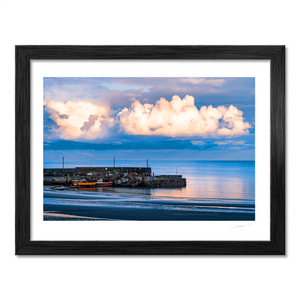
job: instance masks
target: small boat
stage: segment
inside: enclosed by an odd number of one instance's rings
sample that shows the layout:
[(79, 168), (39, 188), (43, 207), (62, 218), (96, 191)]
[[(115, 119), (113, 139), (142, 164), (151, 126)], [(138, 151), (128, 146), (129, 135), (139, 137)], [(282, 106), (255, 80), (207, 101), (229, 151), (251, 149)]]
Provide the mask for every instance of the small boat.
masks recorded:
[(76, 184), (80, 187), (87, 188), (91, 187), (95, 187), (96, 185), (96, 183), (94, 182), (76, 182)]
[(53, 189), (56, 190), (64, 190), (65, 188), (65, 187), (61, 185), (59, 186), (54, 186)]
[(96, 183), (94, 182), (90, 182), (83, 179), (84, 180), (78, 181), (80, 180), (72, 180), (71, 183), (70, 188), (86, 188), (95, 187), (96, 185)]
[(79, 185), (77, 183), (80, 181), (78, 180), (72, 180), (71, 183), (70, 188), (79, 188)]
[(105, 187), (112, 186), (112, 181), (105, 182), (104, 183), (102, 179), (96, 181), (96, 186), (99, 187)]

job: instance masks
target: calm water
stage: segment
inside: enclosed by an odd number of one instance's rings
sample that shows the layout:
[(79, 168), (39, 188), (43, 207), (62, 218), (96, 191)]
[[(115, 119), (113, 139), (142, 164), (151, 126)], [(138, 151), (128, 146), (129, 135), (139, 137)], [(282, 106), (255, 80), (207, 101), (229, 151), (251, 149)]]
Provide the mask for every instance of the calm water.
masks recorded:
[[(99, 207), (113, 209), (128, 208), (133, 210), (144, 209), (148, 211), (155, 209), (168, 212), (177, 210), (186, 211), (201, 212), (244, 213), (254, 214), (255, 206), (255, 161), (158, 161), (150, 160), (149, 164), (154, 175), (181, 174), (187, 181), (187, 186), (183, 188), (155, 189), (131, 188), (100, 188), (84, 190), (78, 190), (66, 189), (63, 191), (55, 191), (48, 187), (44, 187), (44, 204), (59, 205), (75, 205), (83, 207)], [(146, 161), (116, 161), (116, 166), (127, 167), (125, 166), (146, 167)], [(97, 166), (112, 166), (112, 161), (97, 161)], [(45, 167), (61, 167), (53, 164), (45, 164)], [(85, 162), (86, 165), (93, 166), (92, 162)], [(75, 167), (75, 165), (68, 164), (66, 167)], [(120, 219), (120, 216), (116, 216), (111, 219)], [(104, 218), (107, 219), (107, 213)]]

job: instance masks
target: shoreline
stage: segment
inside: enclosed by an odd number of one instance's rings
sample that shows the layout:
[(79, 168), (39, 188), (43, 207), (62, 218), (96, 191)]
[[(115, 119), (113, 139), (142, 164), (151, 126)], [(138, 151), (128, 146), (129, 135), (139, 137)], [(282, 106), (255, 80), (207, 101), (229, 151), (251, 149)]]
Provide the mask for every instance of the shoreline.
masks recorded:
[(95, 220), (90, 218), (96, 218), (96, 220), (113, 220), (144, 221), (255, 221), (255, 212), (230, 212), (198, 211), (191, 211), (182, 209), (170, 210), (160, 209), (124, 207), (98, 206), (90, 206), (68, 205), (48, 204), (44, 204), (44, 220), (49, 221), (53, 220), (47, 214), (55, 215), (59, 214), (62, 219), (60, 220), (74, 220), (74, 217), (81, 221), (83, 217), (87, 220)]

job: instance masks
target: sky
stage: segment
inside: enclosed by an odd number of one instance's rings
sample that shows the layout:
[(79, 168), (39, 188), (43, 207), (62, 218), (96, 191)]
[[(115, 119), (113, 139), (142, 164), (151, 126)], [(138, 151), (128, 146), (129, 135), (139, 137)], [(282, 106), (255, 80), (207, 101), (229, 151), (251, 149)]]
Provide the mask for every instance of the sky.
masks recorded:
[(190, 78), (171, 77), (135, 78), (131, 77), (115, 78), (60, 78), (44, 78), (44, 161), (55, 161), (66, 155), (70, 160), (97, 159), (110, 160), (115, 156), (120, 159), (143, 160), (147, 159), (192, 160), (255, 160), (255, 78)]

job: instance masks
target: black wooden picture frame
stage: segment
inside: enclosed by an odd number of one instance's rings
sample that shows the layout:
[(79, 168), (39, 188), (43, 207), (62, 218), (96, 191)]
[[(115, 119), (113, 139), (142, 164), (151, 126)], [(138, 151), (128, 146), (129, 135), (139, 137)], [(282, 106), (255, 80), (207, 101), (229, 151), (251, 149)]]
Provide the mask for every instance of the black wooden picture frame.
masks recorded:
[[(15, 172), (16, 185), (15, 190), (15, 255), (285, 255), (285, 249), (285, 46), (16, 46), (15, 51), (15, 88), (16, 106), (15, 117), (16, 121), (15, 130), (15, 149), (16, 153)], [(118, 60), (123, 59), (137, 60), (141, 59), (182, 60), (211, 59), (224, 60), (228, 59), (239, 60), (270, 60), (270, 82), (271, 108), (270, 112), (271, 120), (270, 178), (271, 182), (270, 193), (270, 241), (31, 241), (30, 236), (30, 144), (30, 61), (40, 59), (55, 60), (85, 59), (83, 60), (110, 59)]]

